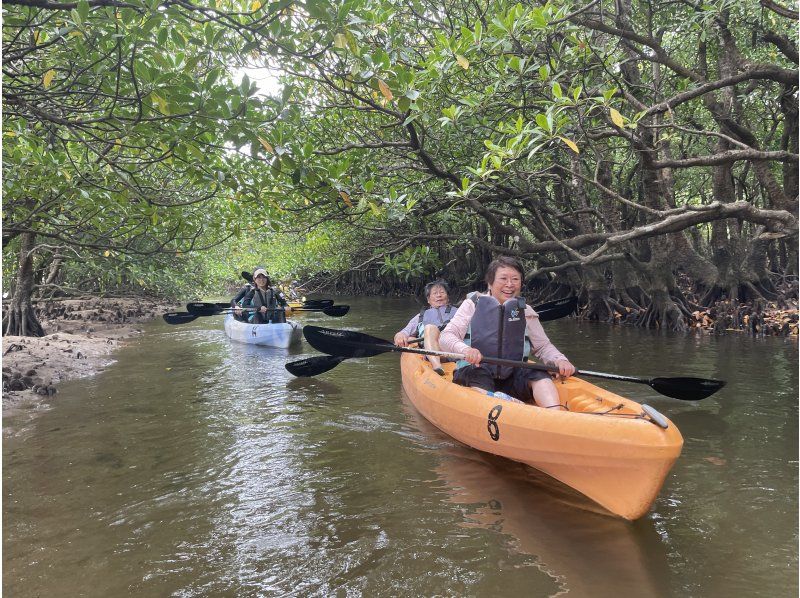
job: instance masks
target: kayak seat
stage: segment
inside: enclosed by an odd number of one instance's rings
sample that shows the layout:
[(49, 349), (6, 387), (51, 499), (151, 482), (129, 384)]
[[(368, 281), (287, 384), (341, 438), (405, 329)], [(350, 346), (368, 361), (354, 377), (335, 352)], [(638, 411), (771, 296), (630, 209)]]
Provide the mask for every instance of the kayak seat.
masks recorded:
[(602, 411), (607, 409), (607, 407), (602, 399), (588, 395), (582, 394), (569, 398), (566, 402), (567, 408), (572, 412), (589, 412), (587, 413)]

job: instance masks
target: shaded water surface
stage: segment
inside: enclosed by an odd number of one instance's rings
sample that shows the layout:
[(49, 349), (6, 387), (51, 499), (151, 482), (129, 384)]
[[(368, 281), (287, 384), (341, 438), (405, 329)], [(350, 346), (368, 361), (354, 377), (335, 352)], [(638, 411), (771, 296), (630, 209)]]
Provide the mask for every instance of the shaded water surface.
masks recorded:
[[(22, 414), (3, 421), (3, 590), (10, 596), (359, 596), (797, 596), (797, 539), (798, 355), (796, 342), (771, 339), (693, 337), (561, 320), (545, 325), (552, 339), (580, 368), (623, 374), (726, 378), (729, 386), (706, 401), (688, 402), (661, 397), (645, 385), (599, 382), (607, 388), (653, 405), (671, 418), (684, 434), (685, 446), (650, 515), (632, 524), (610, 517), (584, 499), (529, 468), (471, 450), (450, 439), (419, 416), (402, 393), (397, 355), (349, 361), (314, 379), (292, 379), (283, 363), (315, 353), (306, 343), (286, 351), (233, 344), (223, 334), (221, 316), (176, 327), (157, 322), (117, 355), (119, 361), (94, 379), (63, 384), (51, 408), (32, 418)], [(354, 329), (389, 339), (418, 308), (409, 300), (358, 298), (344, 319), (305, 314), (304, 322)]]

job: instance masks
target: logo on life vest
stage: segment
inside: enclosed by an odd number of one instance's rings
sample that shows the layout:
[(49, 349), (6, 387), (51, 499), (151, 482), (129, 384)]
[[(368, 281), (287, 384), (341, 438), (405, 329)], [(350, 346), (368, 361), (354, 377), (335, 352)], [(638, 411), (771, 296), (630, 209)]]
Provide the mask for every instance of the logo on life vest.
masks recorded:
[(513, 308), (510, 313), (510, 315), (508, 319), (508, 322), (512, 322), (519, 321), (520, 319), (519, 315), (520, 311), (518, 308)]
[(257, 335), (257, 330), (258, 330), (257, 326), (253, 326), (251, 332), (252, 337), (256, 337)]

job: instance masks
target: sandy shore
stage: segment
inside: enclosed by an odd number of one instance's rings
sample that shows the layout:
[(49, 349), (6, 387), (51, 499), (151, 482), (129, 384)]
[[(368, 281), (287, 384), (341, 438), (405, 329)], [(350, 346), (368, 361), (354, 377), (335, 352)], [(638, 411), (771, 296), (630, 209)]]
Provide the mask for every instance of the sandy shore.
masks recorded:
[(59, 300), (38, 304), (39, 318), (47, 334), (43, 337), (6, 336), (2, 338), (3, 416), (17, 409), (34, 409), (45, 405), (57, 396), (59, 382), (94, 375), (113, 362), (113, 353), (129, 338), (142, 332), (139, 324), (157, 317), (167, 311), (175, 311), (179, 306), (142, 299), (92, 299)]

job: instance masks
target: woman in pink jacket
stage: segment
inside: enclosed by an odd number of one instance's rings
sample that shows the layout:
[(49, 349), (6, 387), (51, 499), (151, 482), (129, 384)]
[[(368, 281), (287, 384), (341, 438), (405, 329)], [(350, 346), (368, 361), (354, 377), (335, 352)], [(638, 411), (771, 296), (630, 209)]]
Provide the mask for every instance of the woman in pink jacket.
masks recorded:
[[(575, 373), (575, 367), (548, 339), (535, 312), (520, 296), (524, 274), (522, 264), (514, 258), (503, 256), (494, 260), (487, 269), (486, 280), (489, 287), (487, 294), (473, 294), (463, 302), (440, 336), (440, 345), (444, 351), (465, 354), (465, 359), (454, 373), (453, 381), (458, 384), (482, 389), (488, 392), (501, 391), (526, 402), (534, 402), (541, 407), (556, 407), (560, 405), (557, 390), (549, 374), (543, 371), (486, 364), (481, 363), (483, 356), (520, 361), (532, 352), (539, 361), (558, 366), (560, 376), (568, 377)], [(463, 341), (469, 332), (469, 344)]]

